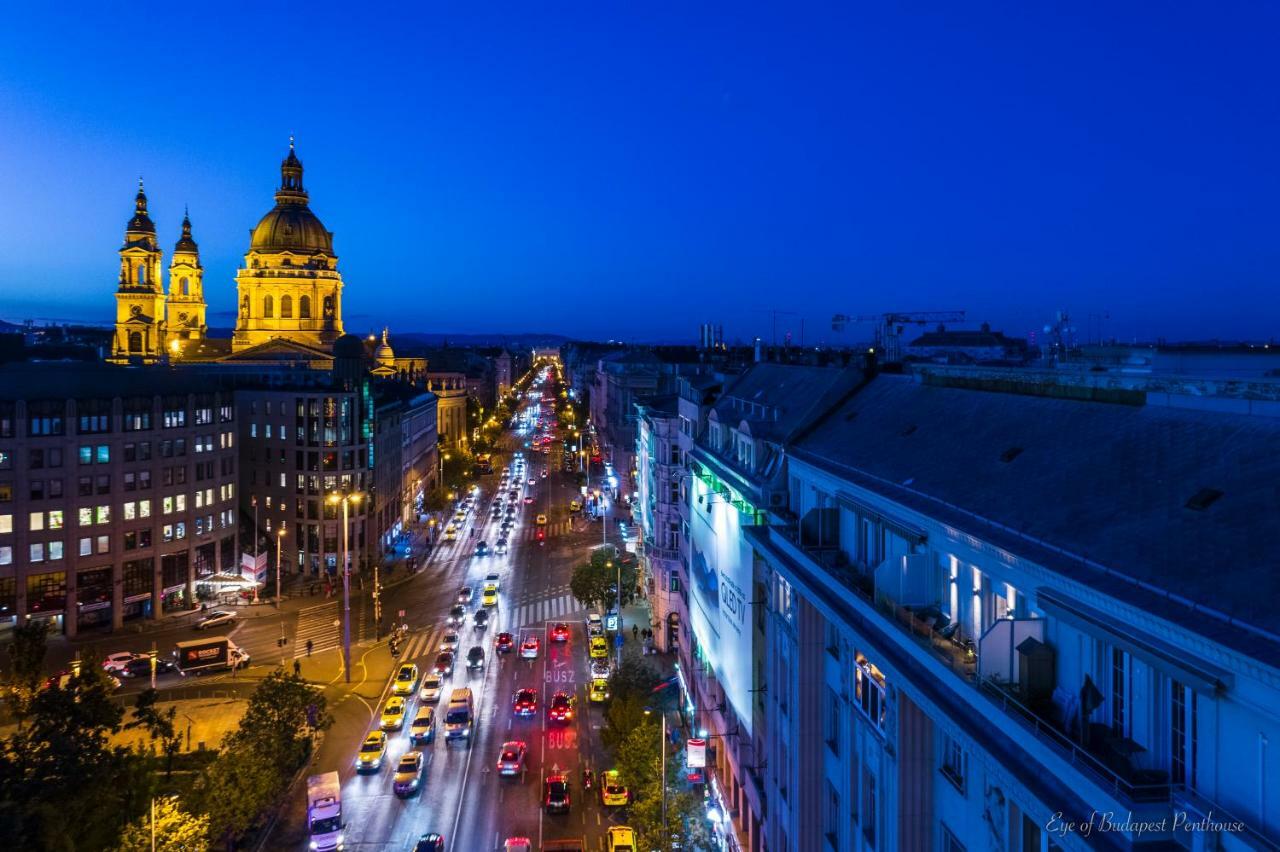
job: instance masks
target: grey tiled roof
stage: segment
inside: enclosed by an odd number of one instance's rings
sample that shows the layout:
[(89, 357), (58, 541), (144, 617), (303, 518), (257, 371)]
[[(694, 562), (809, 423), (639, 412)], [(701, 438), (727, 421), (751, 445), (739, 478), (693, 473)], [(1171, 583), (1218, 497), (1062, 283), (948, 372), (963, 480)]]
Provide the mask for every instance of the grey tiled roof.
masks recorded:
[[(1013, 551), (1040, 550), (1025, 541), (1027, 536), (1273, 633), (1280, 633), (1280, 555), (1275, 533), (1280, 527), (1280, 419), (1163, 407), (1080, 401), (924, 385), (904, 376), (881, 375), (800, 438), (793, 450), (798, 457), (840, 473), (935, 516), (946, 516), (950, 507), (1007, 527)], [(1057, 560), (1068, 572), (1123, 596), (1124, 584), (1066, 560)], [(1178, 619), (1208, 635), (1218, 635), (1225, 623), (1200, 616)], [(952, 512), (956, 526), (986, 537), (977, 520)], [(1193, 496), (1212, 497), (1207, 488), (1222, 494), (1200, 510), (1187, 507)]]
[(803, 426), (826, 407), (854, 388), (862, 378), (862, 373), (857, 369), (826, 366), (795, 365), (761, 362), (753, 365), (737, 378), (730, 381), (712, 408), (720, 422), (735, 426), (744, 420), (749, 422), (753, 436), (780, 442)]

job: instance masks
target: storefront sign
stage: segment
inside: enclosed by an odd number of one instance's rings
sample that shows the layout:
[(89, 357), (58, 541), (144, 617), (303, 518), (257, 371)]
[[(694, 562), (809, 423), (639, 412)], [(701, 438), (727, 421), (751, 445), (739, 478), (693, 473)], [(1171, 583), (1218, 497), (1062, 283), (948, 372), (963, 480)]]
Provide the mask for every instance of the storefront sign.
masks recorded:
[(706, 740), (699, 738), (690, 738), (687, 742), (687, 764), (690, 769), (699, 769), (705, 767), (706, 763)]

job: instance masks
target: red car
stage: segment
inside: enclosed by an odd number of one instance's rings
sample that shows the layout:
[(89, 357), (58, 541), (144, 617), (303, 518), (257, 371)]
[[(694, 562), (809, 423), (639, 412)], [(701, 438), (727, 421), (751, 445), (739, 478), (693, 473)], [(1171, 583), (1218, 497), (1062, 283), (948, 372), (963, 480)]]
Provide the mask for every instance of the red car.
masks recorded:
[(557, 692), (553, 697), (549, 706), (548, 715), (549, 720), (556, 722), (567, 723), (573, 718), (572, 699), (566, 692)]
[(567, 642), (569, 639), (569, 629), (566, 623), (555, 623), (550, 632), (550, 639), (554, 642)]
[(522, 688), (515, 693), (513, 700), (513, 714), (519, 716), (531, 716), (536, 715), (537, 707), (537, 691), (531, 688)]
[(495, 641), (495, 650), (499, 653), (508, 653), (512, 651), (514, 646), (514, 640), (512, 634), (508, 632), (503, 632), (498, 634)]

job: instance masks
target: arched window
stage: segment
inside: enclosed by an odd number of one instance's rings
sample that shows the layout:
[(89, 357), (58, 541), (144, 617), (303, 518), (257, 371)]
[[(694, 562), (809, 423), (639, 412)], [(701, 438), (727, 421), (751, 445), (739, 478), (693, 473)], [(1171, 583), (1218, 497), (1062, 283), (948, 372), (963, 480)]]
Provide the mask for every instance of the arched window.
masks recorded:
[(146, 285), (146, 272), (145, 265), (140, 263), (137, 267), (137, 281), (138, 285)]
[(182, 296), (186, 296), (190, 295), (189, 290), (189, 281), (187, 277), (182, 277), (180, 280), (180, 293)]
[(285, 295), (281, 297), (280, 310), (280, 314), (281, 318), (292, 318), (292, 301), (291, 296)]
[(142, 336), (140, 332), (135, 331), (128, 334), (128, 351), (131, 353), (142, 353), (143, 349), (142, 340)]
[(301, 295), (299, 302), (299, 318), (308, 319), (311, 317), (311, 302), (309, 296), (305, 295)]
[(264, 297), (263, 304), (263, 314), (264, 318), (273, 318), (273, 300), (272, 296), (268, 295)]

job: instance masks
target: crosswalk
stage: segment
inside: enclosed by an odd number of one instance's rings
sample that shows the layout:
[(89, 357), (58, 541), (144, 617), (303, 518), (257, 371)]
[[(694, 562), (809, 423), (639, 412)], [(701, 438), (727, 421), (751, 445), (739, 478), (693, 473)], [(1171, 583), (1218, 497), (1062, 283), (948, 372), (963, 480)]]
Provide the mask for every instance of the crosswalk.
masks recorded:
[(569, 593), (557, 596), (528, 602), (520, 605), (516, 608), (515, 624), (522, 627), (535, 625), (547, 621), (566, 620), (580, 615), (586, 611)]
[[(573, 520), (563, 520), (547, 524), (542, 527), (548, 537), (566, 534), (572, 531), (573, 525)], [(519, 532), (521, 539), (525, 541), (532, 541), (536, 540), (536, 536), (537, 526), (531, 524), (523, 527)]]
[(340, 647), (342, 638), (340, 625), (334, 626), (339, 617), (338, 600), (333, 600), (326, 603), (308, 607), (299, 611), (298, 624), (294, 643), (295, 659), (307, 656), (307, 640), (312, 642), (311, 654), (315, 654), (331, 649)]

